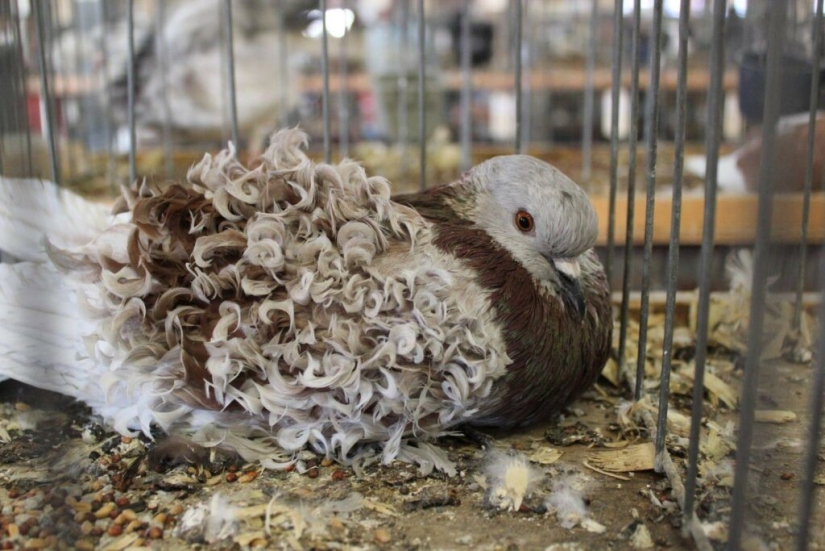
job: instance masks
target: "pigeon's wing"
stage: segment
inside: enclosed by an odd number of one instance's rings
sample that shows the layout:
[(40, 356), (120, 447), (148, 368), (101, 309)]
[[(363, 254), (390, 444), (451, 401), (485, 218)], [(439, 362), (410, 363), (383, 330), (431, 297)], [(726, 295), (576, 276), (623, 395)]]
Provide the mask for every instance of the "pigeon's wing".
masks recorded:
[(107, 371), (109, 388), (124, 389), (126, 403), (138, 403), (165, 427), (174, 421), (189, 431), (206, 426), (231, 428), (234, 435), (260, 430), (282, 449), (296, 450), (309, 445), (346, 459), (360, 441), (382, 441), (387, 461), (401, 453), (404, 436), (439, 434), (471, 415), (480, 397), (489, 393), (492, 380), (504, 373), (507, 359), (499, 329), (490, 322), (490, 303), (465, 266), (433, 245), (430, 223), (415, 210), (391, 200), (387, 181), (366, 175), (362, 168), (350, 160), (335, 166), (312, 163), (299, 148), (306, 137), (296, 130), (277, 134), (258, 167), (248, 170), (228, 151), (205, 159), (191, 169), (187, 182), (148, 184), (130, 200), (133, 230), (125, 258), (114, 259), (100, 251), (77, 259), (77, 264), (95, 264), (101, 294), (113, 298), (100, 304), (99, 323), (89, 341), (112, 357), (118, 368)]
[(60, 246), (69, 248), (84, 245), (96, 237), (109, 221), (108, 207), (85, 199), (48, 181), (41, 180), (0, 178), (0, 250), (22, 260), (43, 261), (47, 259), (43, 238), (48, 238)]

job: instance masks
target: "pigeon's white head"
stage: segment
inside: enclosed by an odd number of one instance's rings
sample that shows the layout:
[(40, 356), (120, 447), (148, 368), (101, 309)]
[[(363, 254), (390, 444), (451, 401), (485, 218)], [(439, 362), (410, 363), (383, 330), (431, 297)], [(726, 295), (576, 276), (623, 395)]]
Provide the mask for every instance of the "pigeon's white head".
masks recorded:
[(576, 184), (557, 169), (547, 163), (525, 155), (512, 155), (493, 158), (471, 169), (466, 180), (474, 189), (474, 203), (466, 214), (504, 248), (536, 278), (553, 283), (558, 281), (575, 293), (581, 270), (579, 257), (594, 246), (598, 232), (597, 216), (585, 192)]

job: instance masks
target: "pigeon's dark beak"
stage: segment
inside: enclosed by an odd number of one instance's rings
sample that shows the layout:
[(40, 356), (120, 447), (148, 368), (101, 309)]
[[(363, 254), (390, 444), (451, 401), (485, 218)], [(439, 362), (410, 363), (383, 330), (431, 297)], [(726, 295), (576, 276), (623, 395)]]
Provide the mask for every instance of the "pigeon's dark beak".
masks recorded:
[(561, 285), (561, 294), (565, 303), (571, 310), (575, 312), (578, 320), (583, 320), (586, 308), (586, 299), (580, 283), (580, 267), (577, 259), (565, 259), (555, 258), (552, 262), (559, 276), (559, 280)]

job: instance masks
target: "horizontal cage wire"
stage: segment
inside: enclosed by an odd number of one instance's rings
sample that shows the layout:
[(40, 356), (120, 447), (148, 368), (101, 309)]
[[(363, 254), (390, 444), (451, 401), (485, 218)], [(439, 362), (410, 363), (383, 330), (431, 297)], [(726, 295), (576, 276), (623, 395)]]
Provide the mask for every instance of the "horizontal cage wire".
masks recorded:
[[(424, 548), (509, 544), (530, 550), (576, 539), (582, 548), (817, 549), (824, 545), (825, 455), (821, 441), (825, 375), (822, 247), (825, 229), (825, 0), (592, 0), (585, 2), (506, 0), (16, 0), (0, 3), (0, 311), (0, 421), (1, 543), (28, 548), (124, 548), (160, 540), (172, 548), (231, 541), (242, 547), (389, 544), (395, 539)], [(599, 227), (591, 243), (609, 288), (610, 344), (595, 382), (541, 386), (579, 365), (577, 349), (532, 381), (527, 371), (508, 400), (540, 410), (570, 397), (548, 420), (492, 423), (481, 405), (512, 362), (581, 340), (598, 307), (578, 288), (585, 252), (541, 253), (555, 283), (542, 282), (519, 257), (527, 234), (560, 241), (577, 228), (573, 192), (560, 191), (557, 207), (489, 159), (528, 163), (516, 153), (549, 163), (585, 191)], [(339, 292), (372, 278), (411, 304), (423, 271), (460, 295), (430, 289), (443, 323), (425, 327), (438, 346), (401, 366), (401, 313), (386, 314), (386, 304), (359, 318), (337, 303), (309, 298), (311, 285), (322, 286), (321, 253), (308, 252), (316, 231), (350, 269), (344, 228), (357, 222), (362, 242), (380, 233), (359, 276), (348, 273)], [(248, 230), (255, 220), (289, 218), (297, 245), (278, 260), (289, 267), (264, 288), (265, 265), (242, 277), (236, 269), (255, 264)], [(306, 386), (285, 392), (311, 405), (272, 409), (274, 378), (307, 380), (348, 346), (357, 382), (328, 393)], [(83, 284), (144, 285), (138, 293), (76, 299), (58, 284), (32, 292), (55, 268), (83, 271)], [(580, 316), (559, 321), (553, 347), (533, 337), (544, 292)], [(131, 361), (151, 384), (135, 404), (107, 403)], [(285, 434), (325, 408), (350, 411), (359, 400), (373, 405), (304, 431), (302, 445), (287, 450)], [(197, 328), (228, 337), (177, 351), (186, 376), (172, 381), (172, 355), (159, 352)], [(140, 316), (93, 326), (78, 311), (133, 308)], [(514, 220), (481, 219), (483, 201), (519, 202)], [(160, 443), (184, 417), (193, 440), (213, 449), (203, 457), (187, 442)], [(158, 302), (168, 311), (202, 308), (220, 322), (186, 317), (157, 319)], [(160, 293), (166, 280), (203, 281), (212, 293), (173, 289)], [(199, 233), (210, 225), (244, 243), (211, 245)], [(296, 343), (291, 362), (265, 356), (289, 337)], [(432, 266), (415, 266), (414, 248), (438, 245)], [(529, 300), (501, 303), (523, 284), (543, 289)], [(213, 432), (211, 404), (237, 431)], [(491, 506), (537, 517), (528, 528), (515, 514), (489, 516)], [(451, 523), (433, 523), (423, 509), (451, 510)], [(497, 196), (482, 180), (495, 177), (513, 179)], [(104, 208), (108, 227), (131, 228), (128, 242), (103, 231)], [(353, 336), (343, 345), (333, 335), (339, 317)], [(545, 229), (529, 212), (561, 212)], [(287, 315), (290, 327), (249, 344)], [(233, 495), (226, 485), (240, 478), (255, 490)], [(178, 190), (170, 205), (149, 211), (167, 189)], [(231, 356), (228, 341), (245, 342), (250, 356)], [(410, 281), (392, 291), (394, 262)], [(219, 464), (214, 450), (238, 452), (235, 463)], [(187, 222), (179, 237), (164, 226), (176, 216)], [(536, 406), (529, 404), (534, 388), (553, 388)], [(82, 371), (105, 356), (107, 372)], [(162, 402), (182, 388), (190, 402)], [(328, 467), (332, 486), (311, 482)], [(475, 403), (474, 378), (489, 378)], [(408, 325), (427, 324), (417, 305)], [(437, 431), (419, 411), (440, 415)], [(511, 270), (493, 285), (487, 272)], [(56, 406), (62, 426), (47, 428)], [(475, 185), (490, 195), (461, 196)], [(78, 332), (78, 353), (64, 331)], [(92, 407), (77, 408), (61, 392)], [(49, 369), (68, 362), (67, 375)], [(490, 255), (483, 263), (466, 251)], [(308, 297), (292, 298), (302, 284)]]

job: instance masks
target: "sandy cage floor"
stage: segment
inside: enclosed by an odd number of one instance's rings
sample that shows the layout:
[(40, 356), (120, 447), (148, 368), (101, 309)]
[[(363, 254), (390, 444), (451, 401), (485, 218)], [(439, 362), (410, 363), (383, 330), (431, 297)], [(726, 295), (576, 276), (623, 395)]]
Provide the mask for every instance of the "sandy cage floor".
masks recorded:
[[(451, 478), (439, 473), (423, 476), (408, 464), (372, 465), (359, 474), (305, 451), (298, 469), (266, 472), (224, 454), (212, 457), (176, 446), (173, 455), (188, 457), (189, 463), (168, 465), (169, 451), (144, 438), (122, 438), (99, 427), (85, 408), (68, 399), (6, 381), (0, 387), (0, 546), (4, 549), (299, 549), (443, 549), (534, 550), (695, 548), (680, 532), (681, 517), (667, 479), (638, 463), (627, 472), (604, 474), (587, 467), (599, 461), (599, 454), (650, 442), (643, 424), (626, 411), (628, 393), (604, 377), (557, 421), (514, 433), (492, 433), (495, 448), (523, 452), (545, 476), (517, 513), (490, 507), (485, 498), (487, 451), (462, 437), (446, 438), (438, 442), (457, 466), (459, 474)], [(807, 411), (812, 367), (773, 360), (764, 364), (757, 408), (793, 412), (793, 418), (780, 424), (757, 422), (754, 439), (756, 460), (751, 468), (747, 549), (790, 549), (793, 542), (801, 466), (809, 419)], [(730, 504), (735, 435), (732, 423), (739, 415), (724, 404), (740, 392), (742, 358), (720, 349), (708, 363), (732, 397), (717, 389), (706, 392), (700, 467), (702, 478), (697, 498), (698, 514), (715, 549), (723, 549)], [(690, 340), (681, 339), (674, 357), (683, 359), (673, 372), (671, 408), (675, 413), (667, 446), (682, 477), (687, 443), (677, 415), (689, 415), (690, 397), (683, 370), (692, 355)], [(544, 505), (558, 481), (566, 479), (581, 485), (591, 523), (564, 529), (555, 510)], [(817, 520), (825, 509), (822, 491), (818, 493), (811, 548), (825, 548), (825, 528)], [(825, 484), (825, 453), (820, 449), (816, 483)], [(648, 349), (652, 365), (661, 346), (653, 330)], [(210, 503), (217, 510), (236, 512), (207, 520)], [(658, 383), (652, 376), (645, 386), (653, 393)]]

